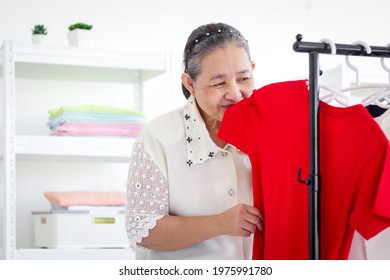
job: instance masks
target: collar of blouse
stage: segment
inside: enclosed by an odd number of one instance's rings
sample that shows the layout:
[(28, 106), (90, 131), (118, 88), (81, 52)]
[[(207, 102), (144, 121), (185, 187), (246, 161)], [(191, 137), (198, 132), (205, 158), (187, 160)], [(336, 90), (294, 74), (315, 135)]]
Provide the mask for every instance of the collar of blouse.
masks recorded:
[(217, 153), (220, 149), (212, 140), (210, 137), (205, 124), (203, 120), (197, 107), (196, 102), (193, 96), (190, 96), (185, 106), (184, 105), (183, 115), (185, 127), (185, 137), (187, 144), (187, 157), (186, 162), (187, 166), (191, 167), (197, 164), (201, 164), (213, 158)]

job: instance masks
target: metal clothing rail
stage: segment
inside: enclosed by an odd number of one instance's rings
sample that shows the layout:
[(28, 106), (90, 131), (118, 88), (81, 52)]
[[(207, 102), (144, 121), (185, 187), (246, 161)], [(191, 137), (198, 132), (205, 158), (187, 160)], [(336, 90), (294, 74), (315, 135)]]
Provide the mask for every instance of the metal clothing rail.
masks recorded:
[[(301, 33), (296, 36), (296, 41), (293, 45), (294, 52), (309, 53), (309, 90), (310, 94), (309, 101), (309, 116), (310, 120), (309, 129), (309, 134), (310, 144), (309, 151), (310, 157), (309, 161), (310, 165), (310, 171), (308, 179), (304, 180), (301, 179), (301, 168), (298, 169), (298, 182), (308, 185), (309, 211), (309, 258), (313, 260), (320, 260), (320, 199), (321, 181), (319, 163), (320, 156), (319, 151), (319, 125), (320, 121), (319, 116), (319, 77), (320, 73), (319, 64), (319, 54), (332, 54), (332, 46), (326, 42), (304, 42)], [(381, 57), (390, 57), (390, 47), (370, 46), (371, 50), (368, 54), (364, 46), (356, 44), (335, 44), (336, 50), (334, 54), (339, 55)]]

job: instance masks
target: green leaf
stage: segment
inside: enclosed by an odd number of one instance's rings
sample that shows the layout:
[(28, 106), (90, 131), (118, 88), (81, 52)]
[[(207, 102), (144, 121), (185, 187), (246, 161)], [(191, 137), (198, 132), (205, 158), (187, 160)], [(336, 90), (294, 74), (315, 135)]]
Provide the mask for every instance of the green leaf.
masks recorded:
[(78, 22), (78, 23), (73, 24), (68, 27), (69, 30), (71, 31), (75, 29), (79, 29), (90, 30), (92, 29), (93, 25), (89, 25), (82, 22)]
[(40, 34), (47, 35), (48, 32), (46, 27), (42, 24), (38, 24), (36, 25), (35, 25), (33, 29), (30, 30), (32, 30), (32, 34)]

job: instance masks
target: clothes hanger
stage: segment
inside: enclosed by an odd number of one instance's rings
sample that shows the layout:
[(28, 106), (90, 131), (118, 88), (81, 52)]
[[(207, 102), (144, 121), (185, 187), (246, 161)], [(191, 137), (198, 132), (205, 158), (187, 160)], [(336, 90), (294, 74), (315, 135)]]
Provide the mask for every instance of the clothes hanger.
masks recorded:
[[(390, 108), (390, 91), (389, 87), (388, 87), (378, 94), (376, 94), (370, 98), (367, 98), (367, 99), (367, 103), (372, 102), (369, 104), (373, 104), (385, 109), (386, 109)], [(384, 57), (381, 57), (381, 66), (388, 74), (389, 85), (385, 84), (388, 86), (390, 85), (390, 68), (386, 66), (385, 62), (384, 61)], [(390, 44), (387, 44), (386, 47), (390, 47)], [(362, 101), (366, 101), (366, 100), (362, 100)]]
[[(360, 73), (358, 67), (355, 66), (351, 64), (348, 54), (346, 57), (345, 55), (345, 60), (346, 64), (351, 70), (355, 72), (355, 86), (348, 87), (344, 89), (340, 90), (343, 92), (350, 91), (355, 89), (359, 89), (361, 88), (360, 83)], [(358, 41), (353, 42), (353, 44), (357, 44), (362, 46), (364, 47), (367, 54), (370, 54), (371, 52), (371, 47), (365, 42), (360, 40)]]
[[(384, 57), (381, 57), (381, 65), (384, 70), (388, 73), (388, 79), (390, 85), (390, 68), (386, 66), (385, 62), (384, 61)], [(390, 44), (388, 44), (385, 46), (390, 48)]]
[(335, 101), (341, 105), (347, 107), (348, 107), (350, 103), (349, 97), (342, 92), (338, 90), (324, 85), (320, 85), (320, 89), (323, 89), (329, 91), (329, 93), (321, 96), (320, 99), (325, 102), (328, 103)]
[(370, 105), (370, 104), (379, 106), (379, 107), (387, 109), (390, 108), (390, 89), (385, 87), (382, 87), (380, 90), (366, 97), (361, 100), (362, 105), (366, 107), (366, 106)]
[[(360, 75), (358, 67), (355, 66), (351, 64), (350, 60), (349, 59), (349, 55), (345, 56), (345, 61), (348, 67), (355, 72), (355, 76), (356, 86), (359, 86), (360, 84)], [(367, 54), (370, 54), (371, 52), (371, 48), (366, 42), (359, 40), (352, 43), (360, 45), (364, 47)]]
[[(371, 104), (376, 105), (382, 108), (386, 109), (390, 108), (390, 68), (386, 66), (385, 62), (384, 61), (384, 57), (381, 57), (381, 65), (384, 70), (388, 73), (388, 77), (389, 83), (385, 84), (376, 84), (380, 89), (380, 90), (362, 99), (361, 102), (364, 106), (367, 106)], [(390, 47), (390, 44), (387, 44), (386, 47)]]
[[(380, 103), (379, 100), (384, 98), (384, 96), (387, 96), (390, 89), (390, 71), (389, 74), (389, 83), (379, 84), (372, 84), (360, 85), (360, 75), (358, 67), (352, 65), (349, 59), (349, 56), (346, 56), (345, 59), (347, 65), (351, 70), (355, 72), (356, 85), (341, 89), (340, 91), (344, 93), (349, 92), (354, 90), (367, 89), (378, 89), (378, 90), (366, 97), (361, 100), (361, 103), (366, 106), (374, 103), (378, 105)], [(360, 40), (355, 42), (352, 44), (357, 44), (364, 47), (367, 54), (371, 54), (371, 47), (365, 42)], [(383, 69), (387, 71), (386, 68)]]
[[(380, 98), (376, 101), (380, 102), (380, 106), (379, 104), (377, 105), (383, 108), (390, 108), (390, 91), (387, 91), (382, 97), (378, 97)], [(390, 86), (390, 69), (385, 63), (384, 57), (381, 57), (381, 65), (384, 70), (388, 73), (388, 82)], [(387, 44), (386, 47), (390, 48), (390, 44)], [(381, 102), (383, 101), (387, 102), (385, 103)]]
[[(346, 107), (349, 106), (350, 101), (348, 96), (342, 92), (336, 89), (324, 85), (320, 85), (319, 88), (327, 91), (330, 92), (326, 94), (321, 96), (320, 99), (325, 102), (328, 103), (335, 101), (341, 105)], [(328, 38), (324, 38), (319, 41), (326, 43), (330, 45), (332, 55), (336, 55), (336, 51), (337, 51), (335, 43), (330, 39)]]

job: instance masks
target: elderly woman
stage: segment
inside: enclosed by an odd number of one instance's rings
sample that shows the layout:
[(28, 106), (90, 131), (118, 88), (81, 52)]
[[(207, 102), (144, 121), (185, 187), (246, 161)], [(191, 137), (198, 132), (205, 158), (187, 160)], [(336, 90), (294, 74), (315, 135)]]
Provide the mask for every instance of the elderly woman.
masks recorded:
[(252, 206), (252, 191), (251, 166), (248, 156), (217, 138), (219, 127), (226, 109), (241, 100), (250, 96), (254, 88), (253, 70), (255, 64), (251, 61), (248, 43), (240, 32), (226, 24), (219, 23), (203, 25), (194, 30), (189, 37), (184, 50), (184, 72), (182, 76), (182, 87), (187, 103), (181, 108), (158, 117), (148, 123), (138, 137), (133, 148), (129, 171), (126, 212), (126, 228), (130, 243), (136, 250), (136, 259), (251, 259), (253, 232), (262, 229), (262, 215), (258, 209)]

